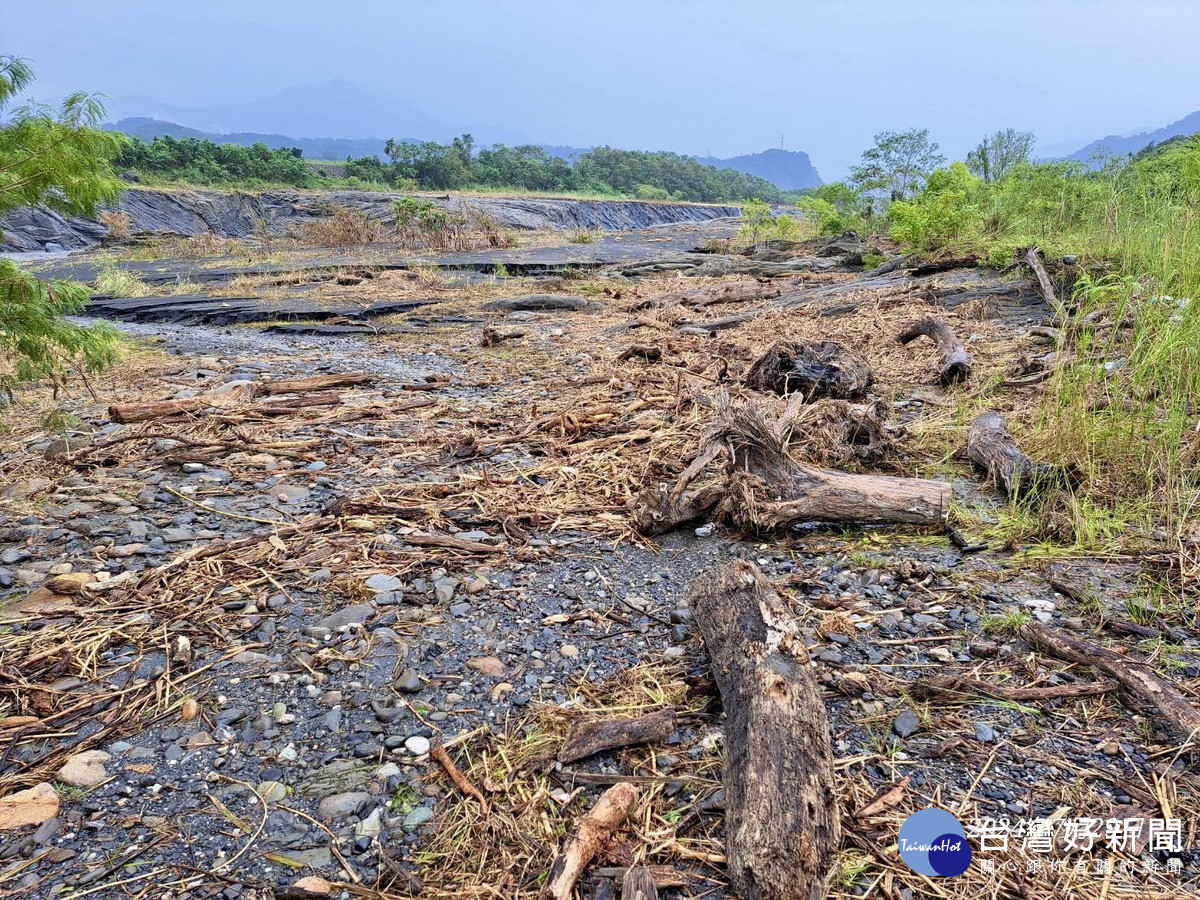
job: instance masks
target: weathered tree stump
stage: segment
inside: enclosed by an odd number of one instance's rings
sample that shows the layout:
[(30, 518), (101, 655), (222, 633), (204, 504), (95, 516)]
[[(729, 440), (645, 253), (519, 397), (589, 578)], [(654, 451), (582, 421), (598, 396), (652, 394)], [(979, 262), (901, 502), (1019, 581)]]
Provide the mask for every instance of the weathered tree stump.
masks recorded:
[(752, 389), (785, 395), (798, 392), (810, 401), (823, 398), (838, 399), (862, 399), (871, 383), (871, 371), (866, 361), (851, 353), (835, 342), (801, 343), (780, 342), (771, 346), (749, 369), (743, 383)]
[(967, 443), (967, 457), (986, 472), (1008, 496), (1040, 490), (1044, 486), (1064, 480), (1066, 472), (1059, 467), (1035, 461), (1020, 449), (1009, 433), (1003, 416), (999, 412), (991, 411), (980, 415), (970, 426)]
[(945, 386), (970, 379), (973, 367), (969, 354), (946, 323), (932, 318), (928, 318), (910, 324), (898, 336), (898, 340), (905, 345), (923, 335), (934, 341), (941, 355), (938, 372), (940, 383)]
[(747, 528), (768, 530), (815, 521), (935, 525), (944, 523), (953, 496), (950, 484), (921, 479), (844, 473), (798, 463), (788, 453), (780, 435), (755, 403), (721, 410), (721, 421), (713, 427), (708, 440), (726, 445), (732, 461), (726, 492), (716, 512)]
[(823, 895), (823, 881), (839, 841), (839, 816), (834, 784), (828, 718), (803, 640), (783, 599), (751, 563), (740, 561), (702, 573), (690, 586), (688, 597), (709, 654), (726, 716), (723, 778), (726, 794), (726, 843), (729, 877), (734, 893), (745, 900), (812, 900)]

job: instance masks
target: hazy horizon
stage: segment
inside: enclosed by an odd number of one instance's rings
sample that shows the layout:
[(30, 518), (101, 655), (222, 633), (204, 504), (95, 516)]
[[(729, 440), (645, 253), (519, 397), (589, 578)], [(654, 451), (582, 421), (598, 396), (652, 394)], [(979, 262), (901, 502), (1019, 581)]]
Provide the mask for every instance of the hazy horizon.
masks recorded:
[[(343, 80), (380, 99), (375, 131), (373, 110), (344, 110), (328, 98), (295, 121), (331, 124), (329, 132), (290, 136), (346, 138), (427, 137), (402, 133), (406, 121), (493, 134), (499, 139), (584, 147), (598, 144), (726, 157), (778, 147), (806, 151), (825, 180), (841, 178), (878, 131), (927, 126), (948, 157), (961, 158), (984, 134), (1010, 125), (1039, 135), (1039, 152), (1070, 149), (1107, 135), (1152, 130), (1200, 109), (1200, 4), (1183, 0), (1030, 2), (924, 3), (851, 0), (835, 5), (758, 0), (731, 11), (713, 0), (636, 3), (620, 0), (582, 10), (517, 0), (503, 5), (470, 0), (392, 4), (370, 0), (345, 13), (305, 0), (251, 6), (216, 0), (201, 8), (167, 8), (142, 0), (95, 6), (49, 0), (33, 8), (0, 10), (0, 51), (32, 59), (38, 78), (34, 96), (47, 101), (80, 89), (108, 94), (113, 117), (241, 106), (264, 122), (217, 130), (281, 131), (254, 104), (287, 89)], [(212, 123), (179, 120), (179, 124), (212, 130)]]

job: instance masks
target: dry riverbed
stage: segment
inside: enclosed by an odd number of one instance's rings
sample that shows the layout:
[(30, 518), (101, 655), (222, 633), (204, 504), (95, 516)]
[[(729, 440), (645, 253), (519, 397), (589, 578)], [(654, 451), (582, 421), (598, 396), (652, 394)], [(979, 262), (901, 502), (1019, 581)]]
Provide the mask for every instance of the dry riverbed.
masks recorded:
[[(256, 297), (258, 324), (125, 324), (131, 347), (121, 367), (58, 398), (33, 390), (2, 413), (0, 524), (0, 893), (20, 897), (535, 897), (566, 831), (610, 784), (635, 783), (638, 806), (580, 880), (580, 897), (599, 897), (632, 864), (651, 865), (664, 897), (729, 897), (724, 857), (721, 705), (685, 593), (703, 568), (733, 559), (752, 560), (783, 592), (799, 621), (829, 711), (843, 835), (830, 897), (1187, 897), (1200, 887), (1195, 750), (1160, 717), (1113, 687), (1075, 698), (1007, 700), (962, 687), (935, 694), (917, 684), (948, 675), (1008, 688), (1054, 688), (1104, 681), (1104, 673), (1036, 652), (1013, 628), (1029, 620), (1117, 649), (1194, 694), (1200, 667), (1193, 611), (1180, 603), (1138, 635), (1110, 627), (1136, 619), (1140, 580), (1158, 573), (1155, 554), (1092, 559), (1019, 534), (1005, 502), (961, 456), (970, 411), (996, 407), (1020, 423), (1042, 382), (1017, 373), (1045, 349), (1031, 330), (1047, 312), (1029, 281), (975, 270), (916, 275), (873, 273), (817, 244), (746, 257), (682, 251), (722, 235), (718, 226), (677, 228), (597, 247), (538, 248), (533, 274), (520, 275), (523, 251), (492, 251), (476, 263), (389, 269), (351, 258), (325, 273), (247, 270), (202, 285), (205, 300)], [(818, 526), (753, 536), (701, 518), (653, 540), (636, 532), (632, 512), (643, 489), (672, 482), (696, 452), (723, 393), (746, 397), (740, 378), (763, 349), (778, 339), (837, 341), (872, 364), (871, 396), (889, 404), (889, 448), (869, 460), (835, 441), (792, 449), (820, 466), (941, 479), (954, 487), (956, 527), (979, 546), (966, 553), (940, 528)], [(984, 850), (964, 876), (932, 882), (898, 860), (896, 830), (910, 812), (930, 805), (1015, 825), (1046, 817), (1182, 819), (1184, 851), (1056, 847), (1044, 856)], [(571, 726), (596, 717), (664, 712), (676, 715), (669, 737), (562, 763), (558, 757)], [(932, 313), (951, 325), (975, 358), (970, 383), (939, 387), (932, 344), (896, 342), (906, 323)], [(202, 396), (231, 397), (165, 418), (115, 424), (108, 407)], [(339, 311), (328, 334), (304, 334), (270, 311), (298, 301)], [(271, 395), (264, 384), (361, 372), (371, 378), (325, 390)], [(742, 299), (691, 305), (678, 294), (738, 282), (759, 284)], [(356, 319), (345, 310), (412, 300), (420, 306)], [(177, 274), (204, 261), (166, 260), (154, 267)]]

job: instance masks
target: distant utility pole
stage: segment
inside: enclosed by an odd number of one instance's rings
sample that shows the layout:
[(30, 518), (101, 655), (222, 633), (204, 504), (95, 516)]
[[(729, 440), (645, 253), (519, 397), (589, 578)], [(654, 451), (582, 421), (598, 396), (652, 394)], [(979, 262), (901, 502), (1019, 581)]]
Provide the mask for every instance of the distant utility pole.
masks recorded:
[(785, 135), (781, 134), (780, 147), (781, 151), (782, 150), (784, 149), (784, 136)]

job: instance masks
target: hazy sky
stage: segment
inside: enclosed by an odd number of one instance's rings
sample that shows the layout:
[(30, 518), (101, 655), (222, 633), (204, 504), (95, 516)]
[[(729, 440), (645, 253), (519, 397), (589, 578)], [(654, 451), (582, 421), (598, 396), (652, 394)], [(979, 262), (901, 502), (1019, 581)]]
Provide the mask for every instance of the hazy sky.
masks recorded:
[[(106, 92), (123, 114), (148, 98), (178, 107), (216, 106), (263, 99), (285, 88), (343, 79), (450, 123), (489, 123), (543, 143), (616, 146), (725, 156), (780, 146), (806, 150), (825, 179), (839, 177), (879, 130), (927, 126), (949, 156), (961, 156), (983, 133), (1008, 125), (1033, 130), (1046, 146), (1161, 126), (1200, 108), (1200, 0), (741, 0), (595, 0), (586, 4), (564, 0), (206, 0), (178, 4), (167, 0), (39, 0), (27, 4), (0, 0), (0, 50), (34, 60), (40, 99), (80, 89)], [(374, 132), (318, 136), (387, 137), (393, 129), (381, 126)]]

